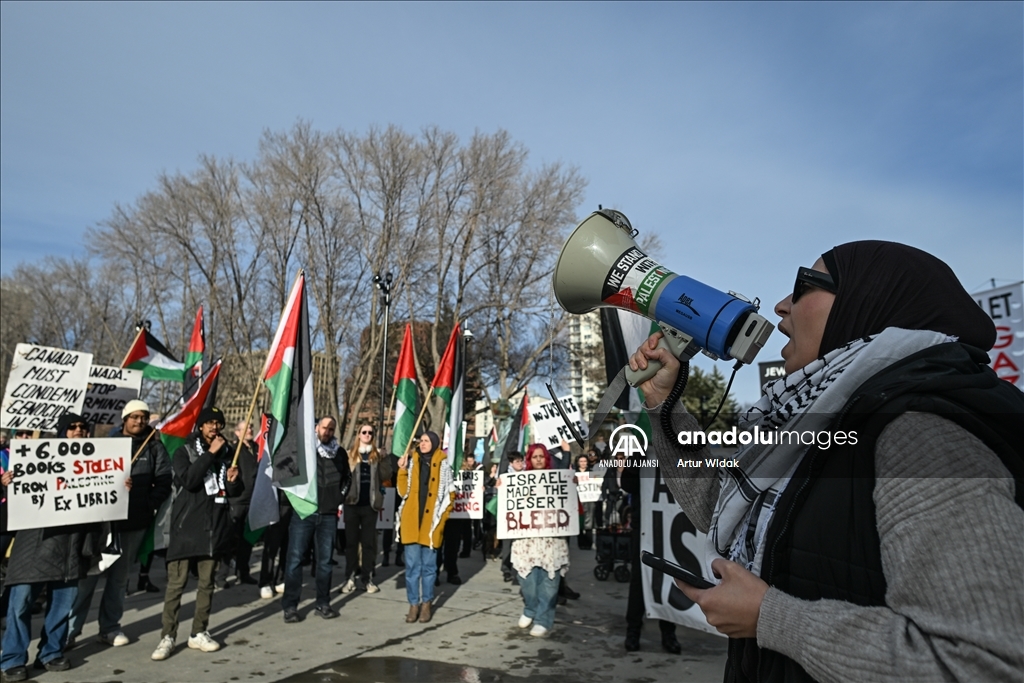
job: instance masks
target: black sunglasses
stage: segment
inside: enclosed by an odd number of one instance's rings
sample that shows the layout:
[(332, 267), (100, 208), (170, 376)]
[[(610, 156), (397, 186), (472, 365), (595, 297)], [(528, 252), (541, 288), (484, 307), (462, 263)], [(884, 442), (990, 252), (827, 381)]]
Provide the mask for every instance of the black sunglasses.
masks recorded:
[(73, 430), (88, 431), (89, 427), (87, 423), (73, 423), (68, 426), (67, 430)]
[(374, 432), (373, 430), (364, 430), (360, 431), (360, 434), (365, 435), (369, 435), (373, 436)]
[(808, 291), (809, 287), (816, 287), (825, 290), (834, 294), (837, 293), (837, 287), (834, 282), (832, 277), (827, 273), (804, 267), (799, 267), (792, 293), (791, 302), (796, 303), (801, 296)]

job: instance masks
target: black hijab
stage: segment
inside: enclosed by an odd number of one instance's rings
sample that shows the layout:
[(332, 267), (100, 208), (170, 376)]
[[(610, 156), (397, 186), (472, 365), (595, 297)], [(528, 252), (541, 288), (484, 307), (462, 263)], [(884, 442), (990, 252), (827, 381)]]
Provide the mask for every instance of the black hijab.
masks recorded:
[(918, 249), (897, 243), (881, 241), (857, 241), (838, 246), (821, 256), (838, 289), (823, 335), (818, 355), (822, 356), (855, 339), (878, 333), (889, 327), (917, 330), (929, 330), (957, 336), (960, 342), (988, 351), (994, 345), (996, 332), (994, 324), (962, 286), (949, 266), (934, 256)]

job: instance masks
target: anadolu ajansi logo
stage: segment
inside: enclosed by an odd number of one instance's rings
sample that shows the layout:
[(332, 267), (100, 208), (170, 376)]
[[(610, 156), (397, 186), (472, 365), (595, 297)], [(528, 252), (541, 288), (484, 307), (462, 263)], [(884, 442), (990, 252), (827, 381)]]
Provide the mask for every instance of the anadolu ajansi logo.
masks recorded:
[(611, 457), (631, 458), (635, 455), (641, 458), (645, 458), (648, 445), (648, 439), (646, 434), (639, 426), (632, 424), (625, 424), (616, 428), (611, 434), (609, 441), (611, 448)]

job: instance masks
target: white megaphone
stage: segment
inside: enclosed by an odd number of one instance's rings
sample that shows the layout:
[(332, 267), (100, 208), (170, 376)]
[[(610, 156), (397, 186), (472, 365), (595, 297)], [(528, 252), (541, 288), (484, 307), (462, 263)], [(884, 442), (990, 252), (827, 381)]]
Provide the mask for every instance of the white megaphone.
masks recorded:
[[(715, 359), (737, 360), (745, 364), (751, 363), (774, 329), (774, 325), (758, 314), (758, 304), (732, 292), (725, 293), (685, 276), (674, 273), (645, 254), (634, 241), (637, 232), (621, 212), (601, 208), (579, 224), (562, 248), (554, 273), (554, 291), (559, 304), (569, 313), (582, 314), (600, 307), (616, 307), (625, 309), (655, 320), (666, 334), (661, 344), (685, 362), (701, 351)], [(661, 366), (651, 362), (645, 371), (635, 373), (626, 368), (626, 379), (634, 386), (652, 377)]]

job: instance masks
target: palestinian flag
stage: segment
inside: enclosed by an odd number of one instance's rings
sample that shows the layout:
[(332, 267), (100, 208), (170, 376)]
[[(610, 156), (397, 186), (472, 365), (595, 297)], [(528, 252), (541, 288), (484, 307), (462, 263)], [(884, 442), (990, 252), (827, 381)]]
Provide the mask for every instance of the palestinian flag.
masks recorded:
[(521, 405), (518, 414), (513, 413), (510, 419), (502, 422), (510, 424), (502, 446), (499, 472), (505, 472), (508, 467), (508, 455), (515, 450), (525, 455), (526, 447), (530, 442), (531, 431), (529, 425), (530, 420), (528, 392), (524, 389)]
[(304, 272), (300, 271), (281, 317), (262, 376), (271, 397), (271, 414), (274, 419), (269, 435), (273, 482), (286, 493), (293, 507), (302, 519), (317, 511), (316, 459), (317, 455), (317, 443), (313, 399), (312, 363)]
[(143, 376), (150, 379), (183, 382), (185, 368), (183, 363), (174, 358), (172, 354), (154, 337), (145, 328), (141, 328), (138, 333), (123, 362), (121, 367), (142, 370)]
[(198, 378), (202, 375), (203, 365), (203, 357), (205, 349), (205, 329), (203, 312), (203, 308), (201, 305), (197, 312), (189, 345), (185, 358), (184, 364), (186, 376), (190, 378)]
[(461, 346), (461, 328), (457, 322), (452, 331), (445, 351), (432, 383), (434, 394), (442, 399), (446, 406), (449, 441), (447, 452), (448, 461), (455, 471), (460, 471), (463, 457), (463, 445), (461, 435), (463, 416), (463, 401), (465, 377), (463, 356)]
[(279, 512), (277, 491), (273, 484), (272, 469), (270, 465), (269, 447), (268, 440), (273, 417), (269, 414), (263, 412), (259, 429), (255, 437), (257, 448), (257, 472), (248, 514), (248, 527), (253, 530), (261, 529), (275, 523), (279, 522)]
[(524, 390), (519, 419), (519, 437), (517, 441), (517, 450), (525, 455), (527, 448), (532, 442), (533, 433), (530, 425), (531, 415), (529, 411), (529, 406), (528, 391)]
[(416, 417), (417, 393), (415, 360), (411, 326), (407, 322), (394, 376), (395, 408), (391, 452), (401, 457), (408, 450), (413, 438), (413, 429)]
[(158, 424), (159, 435), (168, 453), (172, 457), (177, 449), (184, 443), (189, 435), (195, 431), (199, 414), (204, 408), (213, 406), (216, 401), (217, 384), (222, 361), (218, 360), (205, 375), (200, 378), (198, 384), (187, 397), (183, 397), (182, 403), (178, 411), (168, 416)]

